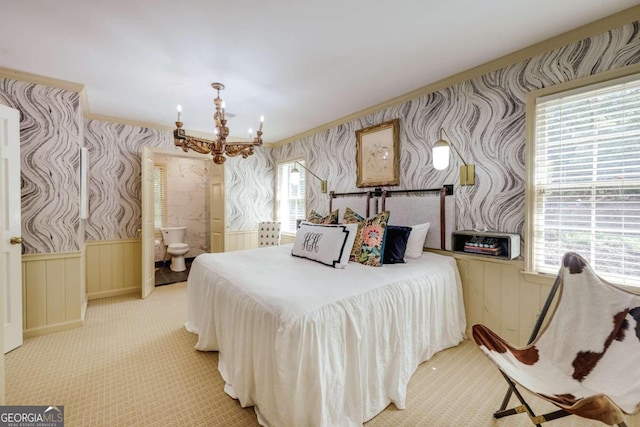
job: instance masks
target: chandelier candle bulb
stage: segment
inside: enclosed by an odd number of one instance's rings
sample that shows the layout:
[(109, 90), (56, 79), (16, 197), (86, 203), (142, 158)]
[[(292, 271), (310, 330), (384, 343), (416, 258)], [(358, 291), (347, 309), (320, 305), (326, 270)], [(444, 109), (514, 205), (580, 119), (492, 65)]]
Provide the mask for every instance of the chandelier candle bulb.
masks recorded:
[(177, 107), (177, 121), (180, 122), (181, 120), (181, 116), (182, 108), (180, 104), (178, 104)]
[(241, 156), (242, 158), (246, 158), (254, 153), (254, 147), (260, 147), (263, 143), (261, 133), (263, 117), (261, 117), (260, 129), (257, 133), (257, 137), (253, 138), (253, 131), (249, 128), (250, 140), (246, 142), (228, 143), (226, 139), (229, 135), (229, 129), (226, 125), (225, 112), (225, 103), (220, 97), (220, 90), (223, 90), (225, 86), (221, 83), (216, 82), (211, 84), (212, 88), (217, 91), (217, 95), (214, 99), (215, 108), (215, 112), (213, 117), (215, 126), (214, 131), (215, 139), (211, 140), (198, 137), (188, 136), (183, 128), (183, 124), (180, 119), (181, 106), (178, 106), (178, 119), (174, 133), (174, 144), (179, 147), (185, 152), (192, 150), (202, 154), (211, 154), (213, 162), (220, 165), (224, 163), (227, 157)]
[(264, 116), (262, 114), (260, 117), (260, 123), (258, 131), (261, 132), (262, 130), (264, 120)]

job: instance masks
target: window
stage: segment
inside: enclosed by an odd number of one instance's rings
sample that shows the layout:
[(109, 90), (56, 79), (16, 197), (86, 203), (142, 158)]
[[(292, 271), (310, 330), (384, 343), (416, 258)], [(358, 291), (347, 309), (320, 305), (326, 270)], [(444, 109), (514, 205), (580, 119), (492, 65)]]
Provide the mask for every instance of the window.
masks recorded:
[(534, 191), (528, 200), (533, 202), (529, 208), (529, 244), (528, 271), (556, 274), (562, 255), (567, 251), (574, 251), (585, 257), (600, 276), (615, 283), (640, 286), (640, 74), (552, 95), (536, 98), (533, 145), (530, 149), (532, 174), (529, 188)]
[[(295, 165), (296, 161), (304, 166), (305, 162), (301, 159), (293, 160), (277, 164), (276, 214), (277, 220), (281, 222), (281, 232), (295, 233), (296, 229), (296, 220), (306, 218), (306, 205), (305, 186), (306, 180), (305, 173), (305, 169), (299, 166)], [(299, 172), (297, 178), (290, 173), (294, 168)]]
[(154, 226), (156, 230), (166, 225), (166, 164), (155, 163), (154, 166), (154, 209), (155, 217)]

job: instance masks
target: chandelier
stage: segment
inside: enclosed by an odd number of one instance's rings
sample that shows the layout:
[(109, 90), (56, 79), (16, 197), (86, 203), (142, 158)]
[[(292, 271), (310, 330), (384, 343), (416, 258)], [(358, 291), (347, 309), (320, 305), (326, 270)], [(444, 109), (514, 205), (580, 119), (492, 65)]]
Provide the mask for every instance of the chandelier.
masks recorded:
[(217, 91), (217, 95), (214, 99), (215, 109), (215, 113), (213, 117), (215, 125), (214, 132), (216, 136), (216, 140), (208, 140), (203, 138), (188, 136), (182, 127), (183, 123), (181, 120), (181, 106), (178, 104), (178, 118), (176, 122), (176, 128), (174, 131), (174, 145), (181, 147), (185, 153), (190, 149), (202, 154), (212, 154), (214, 164), (223, 164), (226, 159), (225, 155), (229, 157), (234, 157), (240, 155), (244, 158), (246, 158), (254, 153), (254, 147), (262, 145), (262, 128), (264, 120), (264, 116), (260, 116), (260, 125), (254, 137), (251, 127), (249, 130), (249, 137), (251, 140), (247, 142), (239, 142), (227, 143), (226, 139), (229, 133), (229, 128), (226, 126), (225, 103), (220, 97), (220, 91), (226, 87), (221, 83), (211, 83), (212, 87)]

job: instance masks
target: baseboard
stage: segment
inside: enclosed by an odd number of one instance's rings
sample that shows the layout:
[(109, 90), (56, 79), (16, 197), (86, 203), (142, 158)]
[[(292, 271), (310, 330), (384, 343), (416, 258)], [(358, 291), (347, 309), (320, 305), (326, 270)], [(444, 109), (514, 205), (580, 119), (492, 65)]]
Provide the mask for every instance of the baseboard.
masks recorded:
[(23, 331), (23, 338), (26, 339), (41, 336), (72, 329), (77, 328), (83, 326), (84, 322), (82, 319), (77, 320), (39, 327), (38, 328), (28, 329)]
[(141, 293), (141, 287), (130, 287), (121, 289), (90, 293), (87, 296), (88, 300), (92, 300), (116, 296), (126, 295), (134, 293)]

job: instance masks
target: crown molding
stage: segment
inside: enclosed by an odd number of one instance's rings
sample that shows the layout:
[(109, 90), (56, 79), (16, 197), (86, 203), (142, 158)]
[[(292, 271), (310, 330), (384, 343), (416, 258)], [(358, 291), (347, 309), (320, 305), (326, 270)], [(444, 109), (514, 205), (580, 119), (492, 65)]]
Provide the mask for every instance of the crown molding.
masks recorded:
[(85, 86), (79, 93), (80, 100), (79, 98), (80, 106), (81, 110), (83, 114), (83, 117), (87, 117), (90, 113), (89, 112), (89, 106), (88, 99)]
[(502, 68), (542, 54), (567, 45), (605, 32), (612, 29), (640, 20), (640, 5), (629, 8), (617, 13), (600, 19), (519, 50), (427, 85), (399, 96), (319, 126), (309, 130), (270, 144), (271, 147), (278, 147), (352, 121), (370, 114), (455, 85)]
[(54, 78), (12, 69), (0, 67), (0, 78), (5, 78), (66, 90), (78, 93), (80, 105), (85, 120), (94, 120), (105, 121), (128, 125), (168, 131), (173, 131), (172, 127), (114, 117), (96, 114), (91, 114), (85, 85), (78, 83)]
[(124, 118), (89, 113), (84, 115), (85, 120), (95, 120), (100, 121), (111, 122), (120, 124), (153, 129), (172, 132), (174, 128), (167, 126), (126, 119)]
[[(91, 114), (90, 111), (86, 89), (83, 84), (68, 81), (40, 75), (12, 69), (0, 67), (0, 78), (6, 78), (29, 83), (71, 91), (79, 94), (79, 99), (80, 107), (83, 113), (85, 120), (90, 119), (113, 122), (132, 125), (160, 129), (160, 125), (153, 125), (145, 123), (131, 121), (120, 118)], [(170, 128), (166, 127), (162, 130), (173, 130)]]
[[(109, 116), (88, 113), (90, 114), (85, 114), (85, 120), (93, 120), (109, 122), (132, 126), (147, 128), (170, 132), (173, 132), (175, 128), (168, 126), (148, 123)], [(212, 140), (216, 140), (216, 135), (212, 133), (194, 130), (185, 129), (188, 135), (191, 136)], [(227, 143), (242, 142), (250, 142), (246, 139), (233, 137), (227, 137)]]
[(79, 94), (79, 101), (81, 110), (85, 116), (89, 113), (88, 100), (85, 87), (83, 84), (54, 78), (12, 69), (0, 67), (0, 78), (7, 78), (28, 83), (36, 84), (65, 90), (75, 92)]
[[(0, 67), (0, 78), (6, 78), (70, 91), (79, 93), (80, 107), (83, 113), (84, 120), (93, 120), (109, 122), (164, 131), (173, 132), (174, 127), (116, 117), (91, 113), (90, 111), (86, 88), (83, 84), (63, 80), (7, 68)], [(186, 129), (190, 135), (207, 139), (215, 139), (215, 135), (211, 133)], [(229, 137), (227, 142), (247, 142), (247, 139), (233, 137)]]
[(84, 90), (84, 85), (77, 83), (31, 73), (0, 67), (0, 78), (8, 78), (29, 83), (37, 84), (57, 88), (80, 93)]

